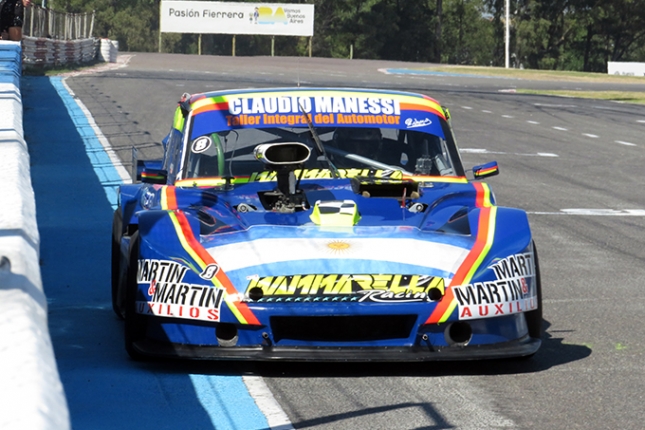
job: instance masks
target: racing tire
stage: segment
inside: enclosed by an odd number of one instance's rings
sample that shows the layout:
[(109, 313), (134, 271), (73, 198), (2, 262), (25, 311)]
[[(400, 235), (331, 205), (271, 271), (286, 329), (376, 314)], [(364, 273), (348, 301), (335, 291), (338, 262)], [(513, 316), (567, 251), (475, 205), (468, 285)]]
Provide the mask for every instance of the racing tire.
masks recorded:
[(120, 208), (117, 208), (114, 213), (112, 228), (111, 264), (111, 291), (112, 307), (115, 313), (120, 319), (124, 319), (124, 310), (121, 271), (121, 256), (120, 243), (122, 235), (122, 217)]
[[(541, 281), (540, 274), (538, 256), (536, 247), (534, 243), (532, 244), (534, 255), (536, 282), (536, 291), (538, 307), (535, 310), (524, 313), (528, 331), (528, 335), (532, 338), (537, 339), (542, 339), (542, 322), (543, 318), (542, 301)], [(523, 361), (531, 359), (538, 352), (535, 352), (530, 354), (518, 357), (515, 357), (515, 360)]]
[(134, 343), (140, 340), (144, 339), (146, 331), (146, 318), (136, 312), (136, 304), (138, 288), (137, 275), (140, 240), (138, 231), (132, 235), (128, 254), (126, 270), (125, 288), (126, 292), (125, 296), (125, 321), (124, 328), (125, 348), (130, 357), (134, 360), (139, 361), (146, 360), (145, 356), (135, 349)]
[(542, 300), (541, 281), (538, 256), (537, 249), (534, 243), (532, 244), (534, 255), (535, 270), (536, 282), (537, 304), (538, 305), (537, 309), (525, 313), (525, 315), (529, 336), (536, 339), (542, 339), (542, 329), (543, 315)]

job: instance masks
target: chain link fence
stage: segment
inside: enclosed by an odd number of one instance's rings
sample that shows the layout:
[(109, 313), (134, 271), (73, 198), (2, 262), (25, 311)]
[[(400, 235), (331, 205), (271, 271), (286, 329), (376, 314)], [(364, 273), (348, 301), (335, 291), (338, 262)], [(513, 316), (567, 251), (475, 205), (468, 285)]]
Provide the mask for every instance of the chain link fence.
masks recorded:
[(25, 9), (25, 19), (23, 25), (23, 35), (32, 37), (62, 40), (67, 40), (88, 39), (92, 37), (95, 16), (95, 12), (81, 13), (76, 14), (60, 12), (34, 5)]

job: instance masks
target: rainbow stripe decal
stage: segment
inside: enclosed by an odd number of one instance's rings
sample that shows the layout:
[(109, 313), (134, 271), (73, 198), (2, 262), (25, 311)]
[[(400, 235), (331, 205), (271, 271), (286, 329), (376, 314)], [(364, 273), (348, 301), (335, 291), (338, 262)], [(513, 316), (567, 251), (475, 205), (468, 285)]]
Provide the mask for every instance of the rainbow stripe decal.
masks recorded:
[[(196, 263), (202, 271), (209, 265), (218, 265), (212, 256), (205, 249), (194, 235), (184, 212), (177, 208), (177, 204), (175, 190), (175, 186), (164, 186), (161, 192), (161, 203), (162, 209), (170, 211), (169, 215), (175, 229), (178, 238), (183, 248), (191, 257)], [(213, 284), (217, 287), (225, 289), (226, 292), (225, 301), (229, 309), (235, 316), (240, 324), (251, 325), (261, 325), (259, 321), (246, 304), (240, 301), (238, 292), (228, 277), (220, 268), (212, 280)]]
[(143, 171), (141, 174), (141, 178), (143, 179), (154, 180), (164, 180), (165, 178), (164, 176), (157, 173), (155, 173)]
[(445, 292), (445, 294), (429, 317), (425, 324), (438, 324), (447, 321), (457, 306), (457, 301), (454, 295), (452, 287), (462, 285), (468, 284), (471, 280), (489, 251), (494, 241), (497, 207), (492, 205), (490, 198), (490, 189), (487, 184), (479, 183), (473, 183), (477, 191), (476, 204), (480, 209), (477, 238), (474, 245), (469, 253), (458, 269)]
[(492, 167), (481, 169), (477, 172), (478, 175), (483, 176), (487, 175), (498, 170), (499, 169), (495, 166), (496, 167)]

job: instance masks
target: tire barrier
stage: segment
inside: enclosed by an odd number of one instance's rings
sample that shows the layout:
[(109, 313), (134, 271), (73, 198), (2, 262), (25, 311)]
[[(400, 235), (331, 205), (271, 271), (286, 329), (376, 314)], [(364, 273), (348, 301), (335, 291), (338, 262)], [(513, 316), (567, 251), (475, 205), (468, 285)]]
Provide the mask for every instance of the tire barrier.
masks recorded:
[(90, 63), (96, 59), (99, 45), (99, 39), (58, 40), (53, 39), (24, 36), (22, 42), (23, 54), (23, 61), (25, 65), (34, 66), (55, 66)]
[(21, 94), (20, 90), (21, 48), (18, 42), (0, 41), (0, 159), (4, 162), (0, 174), (0, 271), (0, 428), (4, 430), (34, 429), (39, 430), (65, 430), (70, 428), (69, 413), (62, 385), (57, 368), (47, 322), (47, 303), (42, 284), (39, 263), (39, 236), (37, 224), (34, 192), (31, 184), (29, 155), (23, 132)]
[(103, 62), (115, 63), (117, 62), (118, 48), (118, 41), (107, 39), (101, 39), (99, 54), (99, 60)]

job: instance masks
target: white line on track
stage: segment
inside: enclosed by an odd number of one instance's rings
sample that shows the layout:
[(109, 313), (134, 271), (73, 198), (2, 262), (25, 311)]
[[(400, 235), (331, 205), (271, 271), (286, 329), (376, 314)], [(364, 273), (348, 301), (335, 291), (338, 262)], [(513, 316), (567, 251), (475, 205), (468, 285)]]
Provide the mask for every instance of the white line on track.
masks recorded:
[(599, 138), (599, 136), (594, 134), (584, 133), (582, 133), (584, 136), (592, 138)]
[(534, 106), (542, 107), (561, 108), (573, 108), (577, 107), (576, 105), (572, 105), (556, 104), (551, 104), (535, 103)]
[(532, 124), (537, 125), (541, 124), (539, 122), (531, 120), (527, 120), (526, 122)]
[(616, 140), (615, 143), (618, 143), (622, 145), (629, 146), (637, 146), (636, 144), (629, 142)]
[(469, 106), (462, 106), (463, 109), (472, 110), (473, 108)]
[(511, 115), (502, 115), (502, 117), (506, 118), (510, 118), (511, 119), (515, 117)]
[(483, 113), (492, 113), (492, 111), (488, 110), (482, 110)]
[(568, 129), (567, 128), (556, 126), (551, 127), (556, 130), (563, 131), (568, 131)]
[(637, 120), (638, 123), (645, 123), (645, 120)]
[(538, 152), (538, 153), (534, 155), (537, 155), (539, 157), (558, 157), (558, 154), (555, 154), (551, 152)]
[(267, 386), (262, 377), (247, 375), (243, 375), (242, 379), (252, 397), (260, 410), (265, 416), (271, 430), (293, 430), (294, 428), (285, 412), (282, 409)]
[(578, 208), (577, 208), (573, 208), (569, 209), (562, 209), (558, 212), (550, 212), (532, 211), (526, 213), (537, 215), (572, 215), (595, 216), (630, 216), (645, 217), (645, 209), (625, 209), (621, 210), (611, 209)]
[(490, 151), (486, 149), (476, 148), (461, 148), (460, 151), (461, 153), (482, 154), (492, 154), (505, 155), (528, 156), (553, 157), (558, 157), (558, 155), (553, 153), (545, 153), (541, 152), (535, 153), (515, 153), (496, 151)]

